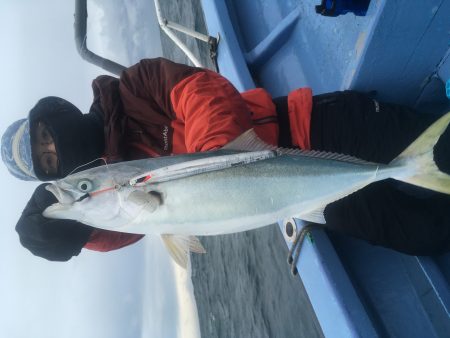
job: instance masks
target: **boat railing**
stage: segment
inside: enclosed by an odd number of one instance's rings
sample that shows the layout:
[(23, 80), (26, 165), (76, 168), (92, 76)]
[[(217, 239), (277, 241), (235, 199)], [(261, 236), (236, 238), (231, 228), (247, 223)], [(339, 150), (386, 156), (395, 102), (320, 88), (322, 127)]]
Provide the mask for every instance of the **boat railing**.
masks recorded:
[(74, 28), (75, 32), (75, 41), (77, 49), (82, 58), (87, 61), (95, 65), (100, 67), (113, 74), (120, 75), (121, 73), (126, 67), (108, 59), (104, 58), (100, 56), (88, 49), (87, 42), (87, 0), (75, 0)]
[(217, 47), (219, 39), (196, 31), (172, 21), (169, 20), (163, 16), (160, 5), (160, 0), (154, 0), (154, 1), (158, 22), (161, 29), (185, 54), (196, 67), (207, 67), (203, 64), (199, 60), (179, 37), (172, 31), (174, 30), (180, 32), (194, 38), (209, 44), (210, 52), (210, 56), (217, 70), (217, 64), (216, 59)]
[[(87, 41), (87, 19), (88, 15), (87, 6), (87, 0), (75, 0), (74, 28), (75, 32), (75, 41), (77, 50), (83, 59), (113, 74), (119, 75), (126, 67), (120, 64), (96, 54), (88, 48)], [(161, 29), (185, 54), (194, 65), (198, 67), (205, 67), (188, 47), (179, 38), (174, 31), (177, 31), (209, 44), (210, 56), (217, 70), (216, 54), (219, 39), (196, 31), (165, 18), (162, 13), (159, 0), (154, 0), (155, 7), (159, 25)]]

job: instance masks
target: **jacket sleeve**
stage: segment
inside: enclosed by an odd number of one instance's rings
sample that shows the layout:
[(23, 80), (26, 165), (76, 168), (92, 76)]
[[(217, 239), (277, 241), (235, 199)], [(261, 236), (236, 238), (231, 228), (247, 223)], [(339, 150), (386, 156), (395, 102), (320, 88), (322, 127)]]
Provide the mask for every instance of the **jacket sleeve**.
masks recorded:
[(93, 228), (73, 220), (50, 219), (43, 216), (42, 213), (48, 206), (56, 202), (56, 198), (44, 188), (48, 184), (41, 184), (36, 189), (26, 206), (16, 226), (16, 230), (19, 236), (21, 244), (33, 254), (51, 261), (67, 261), (72, 257), (78, 255), (83, 247), (87, 242)]
[(84, 248), (95, 251), (99, 251), (104, 252), (110, 251), (124, 247), (133, 244), (145, 236), (143, 235), (131, 234), (104, 230), (94, 229), (91, 234), (88, 241), (85, 245)]
[(239, 93), (229, 81), (220, 75), (211, 71), (206, 71), (195, 74), (185, 79), (176, 85), (172, 91), (171, 95), (171, 99), (177, 119), (184, 123), (184, 140), (187, 152), (195, 152), (211, 150), (225, 145), (234, 139), (252, 126), (251, 118), (251, 114), (244, 100)]
[[(154, 59), (145, 59), (124, 71), (121, 76), (119, 86), (120, 93), (124, 111), (127, 116), (139, 121), (144, 124), (160, 124), (175, 118), (170, 96), (171, 91), (179, 82), (193, 74), (204, 71), (203, 69), (180, 64), (161, 58)], [(144, 112), (152, 112), (151, 116)]]
[[(239, 93), (230, 82), (220, 75), (208, 70), (175, 63), (161, 58), (144, 60), (122, 73), (120, 84), (120, 91), (126, 115), (145, 125), (169, 125), (183, 131), (180, 143), (184, 143), (183, 147), (189, 152), (204, 151), (223, 146), (251, 127), (251, 116), (246, 104)], [(158, 112), (143, 116), (141, 112)]]

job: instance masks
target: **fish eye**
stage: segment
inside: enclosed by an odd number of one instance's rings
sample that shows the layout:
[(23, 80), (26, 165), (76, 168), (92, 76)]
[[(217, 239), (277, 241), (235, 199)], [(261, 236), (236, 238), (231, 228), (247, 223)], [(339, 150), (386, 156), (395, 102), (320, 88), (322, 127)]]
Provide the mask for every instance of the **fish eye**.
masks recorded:
[(92, 190), (93, 186), (92, 182), (91, 181), (87, 179), (82, 179), (84, 180), (80, 180), (77, 185), (78, 190), (82, 191), (83, 192), (90, 192)]

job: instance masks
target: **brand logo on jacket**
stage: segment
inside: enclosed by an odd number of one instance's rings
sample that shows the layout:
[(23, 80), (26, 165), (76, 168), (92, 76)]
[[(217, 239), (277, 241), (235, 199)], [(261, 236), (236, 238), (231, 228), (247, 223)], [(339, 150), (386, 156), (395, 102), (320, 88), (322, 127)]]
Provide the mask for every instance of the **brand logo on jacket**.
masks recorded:
[(379, 102), (373, 99), (373, 100), (375, 107), (375, 112), (378, 112), (376, 113), (380, 112), (380, 107)]
[(163, 137), (164, 147), (164, 151), (167, 151), (169, 147), (168, 140), (168, 133), (169, 129), (168, 126), (164, 126), (163, 133), (162, 132)]

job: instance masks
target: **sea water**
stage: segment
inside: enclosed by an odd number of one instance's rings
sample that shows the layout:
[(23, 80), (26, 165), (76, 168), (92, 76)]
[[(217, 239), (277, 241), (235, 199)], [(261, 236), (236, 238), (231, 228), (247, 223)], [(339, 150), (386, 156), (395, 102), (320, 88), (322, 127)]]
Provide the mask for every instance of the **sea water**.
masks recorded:
[[(286, 259), (288, 250), (277, 225), (271, 225), (265, 228), (236, 234), (200, 238), (207, 252), (203, 255), (191, 254), (192, 278), (202, 337), (321, 337), (321, 330), (300, 279), (291, 275)], [(203, 33), (207, 32), (199, 0), (180, 0), (176, 1), (161, 1), (162, 10), (167, 19), (183, 24)], [(208, 47), (205, 43), (182, 35), (178, 35), (208, 68), (212, 67)], [(189, 63), (188, 59), (175, 44), (162, 33), (162, 47), (164, 56), (178, 62)]]

